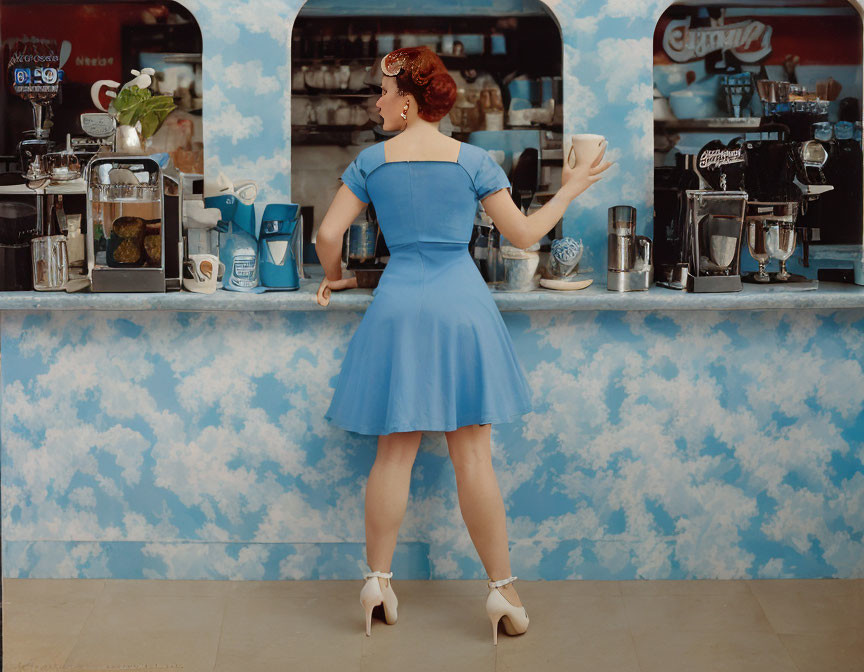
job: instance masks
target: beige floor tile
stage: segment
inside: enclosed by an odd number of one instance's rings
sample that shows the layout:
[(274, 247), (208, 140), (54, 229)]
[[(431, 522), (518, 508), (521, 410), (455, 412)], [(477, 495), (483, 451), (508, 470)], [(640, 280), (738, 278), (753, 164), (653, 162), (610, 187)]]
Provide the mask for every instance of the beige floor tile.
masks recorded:
[(744, 593), (749, 593), (748, 582), (743, 580), (639, 580), (619, 581), (621, 594), (625, 596), (634, 595), (638, 596), (661, 595), (722, 595)]
[(631, 635), (627, 629), (611, 630), (595, 629), (587, 630), (582, 627), (580, 622), (567, 617), (566, 613), (547, 610), (544, 603), (540, 608), (529, 612), (530, 622), (528, 631), (522, 635), (509, 637), (503, 631), (499, 632), (496, 672), (511, 672), (529, 670), (533, 672), (640, 672)]
[(3, 653), (4, 665), (11, 669), (27, 664), (36, 665), (61, 665), (73, 649), (80, 632), (104, 586), (104, 580), (10, 579), (3, 579)]
[(180, 597), (187, 596), (191, 597), (198, 596), (214, 597), (233, 591), (235, 583), (255, 583), (253, 582), (239, 582), (216, 580), (144, 580), (122, 579), (105, 579), (105, 590), (106, 594), (127, 596), (131, 598), (139, 596), (171, 596)]
[[(404, 595), (413, 598), (423, 599), (437, 597), (456, 597), (483, 596), (479, 599), (484, 599), (488, 589), (486, 580), (400, 580), (394, 576), (393, 581), (393, 586), (398, 596)], [(362, 587), (363, 583), (362, 578), (358, 585)]]
[(741, 631), (759, 633), (771, 633), (772, 629), (757, 599), (749, 593), (731, 593), (724, 595), (627, 595), (623, 597), (630, 628), (634, 635), (641, 635), (652, 632), (708, 631)]
[(131, 596), (104, 591), (97, 602), (65, 664), (69, 667), (91, 665), (182, 665), (184, 672), (213, 671), (226, 599), (222, 596)]
[(619, 596), (590, 596), (578, 595), (572, 596), (564, 594), (555, 599), (550, 598), (534, 600), (529, 604), (526, 596), (525, 607), (533, 626), (535, 616), (545, 622), (566, 623), (569, 630), (579, 632), (628, 631), (629, 625), (624, 598)]
[(362, 580), (314, 580), (304, 581), (290, 580), (268, 581), (225, 581), (231, 584), (226, 590), (234, 600), (243, 597), (254, 598), (271, 598), (281, 600), (285, 599), (341, 597), (356, 592), (358, 596), (363, 584)]
[(768, 632), (740, 631), (702, 631), (696, 632), (678, 631), (671, 628), (633, 636), (640, 672), (799, 672), (776, 634)]
[(849, 629), (818, 633), (780, 634), (779, 637), (800, 672), (860, 672), (864, 667), (864, 629), (853, 630)]
[(796, 592), (816, 594), (854, 594), (856, 586), (860, 587), (864, 580), (838, 579), (755, 579), (746, 582), (754, 594), (764, 594), (777, 593), (786, 594), (790, 592)]
[(496, 649), (492, 642), (491, 625), (486, 615), (484, 602), (468, 600), (463, 597), (440, 597), (428, 599), (421, 603), (400, 603), (397, 624), (389, 625), (373, 618), (371, 637), (366, 637), (363, 611), (359, 604), (356, 616), (359, 620), (362, 649), (361, 669), (370, 671), (419, 672), (433, 671), (462, 672), (494, 672)]
[[(535, 600), (558, 599), (563, 595), (568, 598), (574, 596), (600, 596), (607, 595), (620, 596), (616, 581), (527, 581), (517, 580), (514, 585), (527, 609), (528, 602)], [(399, 581), (393, 580), (393, 587), (398, 597), (419, 600), (438, 597), (459, 597), (477, 601), (485, 600), (489, 590), (486, 580), (411, 580)], [(356, 587), (357, 595), (363, 584), (362, 580)]]
[(241, 661), (255, 667), (277, 666), (302, 661), (308, 666), (295, 669), (348, 669), (359, 666), (361, 638), (365, 632), (364, 618), (358, 590), (355, 598), (316, 597), (276, 599), (272, 594), (265, 597), (236, 596), (228, 601), (216, 662), (216, 671), (233, 672)]
[[(526, 602), (530, 599), (568, 599), (574, 596), (621, 596), (621, 589), (618, 581), (584, 580), (538, 581), (523, 581), (521, 579), (514, 582), (519, 594)], [(483, 588), (488, 592), (488, 586)]]
[(18, 597), (24, 597), (28, 599), (34, 599), (43, 596), (49, 596), (54, 598), (65, 597), (76, 599), (80, 596), (96, 596), (103, 590), (106, 579), (55, 579), (3, 578), (2, 583), (3, 600), (4, 606), (7, 600), (15, 601)]
[(821, 632), (855, 627), (864, 622), (864, 593), (856, 589), (855, 584), (847, 580), (821, 580), (785, 581), (777, 582), (753, 581), (749, 586), (761, 605), (771, 625), (776, 632), (786, 634), (809, 632)]

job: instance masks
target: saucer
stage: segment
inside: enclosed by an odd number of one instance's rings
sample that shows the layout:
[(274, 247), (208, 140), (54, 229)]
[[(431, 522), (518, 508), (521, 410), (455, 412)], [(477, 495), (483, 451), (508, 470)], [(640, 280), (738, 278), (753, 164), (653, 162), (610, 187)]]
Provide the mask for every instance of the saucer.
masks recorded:
[(556, 279), (540, 278), (540, 286), (550, 289), (557, 290), (577, 290), (586, 288), (593, 283), (593, 279), (582, 279), (577, 276), (570, 276), (574, 279)]

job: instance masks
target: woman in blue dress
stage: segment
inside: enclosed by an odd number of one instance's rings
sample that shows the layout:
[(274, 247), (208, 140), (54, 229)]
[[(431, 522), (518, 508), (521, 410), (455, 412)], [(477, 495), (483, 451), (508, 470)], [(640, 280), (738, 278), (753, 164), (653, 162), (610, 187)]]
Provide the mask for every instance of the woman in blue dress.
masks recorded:
[(598, 180), (611, 163), (601, 163), (605, 147), (592, 162), (572, 168), (565, 162), (560, 191), (534, 214), (526, 217), (511, 200), (508, 177), (487, 151), (439, 133), (438, 124), (455, 102), (456, 85), (439, 58), (427, 47), (397, 49), (381, 59), (381, 96), (376, 105), (383, 119), (383, 129), (402, 133), (364, 149), (342, 174), (342, 183), (316, 235), (316, 249), (326, 275), (316, 294), (319, 304), (328, 306), (331, 292), (356, 287), (356, 277), (342, 279), (340, 262), (343, 233), (371, 202), (391, 256), (347, 350), (326, 418), (345, 430), (378, 436), (377, 455), (367, 482), (365, 509), (368, 573), (360, 595), (366, 618), (366, 635), (370, 635), (372, 608), (382, 605), (385, 622), (395, 624), (398, 604), (391, 582), (390, 564), (408, 499), (411, 470), (424, 431), (444, 431), (455, 472), (461, 513), (489, 578), (486, 605), (496, 645), (499, 620), (509, 635), (525, 633), (529, 619), (512, 582), (504, 505), (491, 460), (491, 423), (510, 422), (532, 410), (531, 392), (502, 317), (486, 284), (467, 250), (479, 201), (506, 239), (521, 249), (531, 246), (555, 226), (572, 200)]

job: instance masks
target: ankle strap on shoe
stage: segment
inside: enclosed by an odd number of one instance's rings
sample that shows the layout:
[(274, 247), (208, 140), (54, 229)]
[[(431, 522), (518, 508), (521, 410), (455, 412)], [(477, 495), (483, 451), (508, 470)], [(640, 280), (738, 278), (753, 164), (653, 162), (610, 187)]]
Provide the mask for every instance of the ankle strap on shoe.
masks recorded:
[(501, 580), (497, 581), (489, 581), (488, 584), (489, 588), (494, 588), (503, 586), (510, 583), (519, 577), (511, 576), (506, 579)]
[(364, 579), (374, 577), (386, 578), (390, 579), (393, 575), (392, 571), (388, 573), (377, 571), (369, 572), (364, 575)]

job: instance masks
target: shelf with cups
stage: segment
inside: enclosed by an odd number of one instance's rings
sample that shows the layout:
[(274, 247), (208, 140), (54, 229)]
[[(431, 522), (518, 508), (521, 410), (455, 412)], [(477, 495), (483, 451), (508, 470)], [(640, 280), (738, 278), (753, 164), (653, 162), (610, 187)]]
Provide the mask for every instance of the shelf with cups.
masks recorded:
[(355, 133), (364, 129), (367, 125), (292, 125), (292, 144), (299, 145), (315, 145), (332, 144), (346, 146), (353, 144), (353, 137)]
[[(437, 55), (448, 69), (461, 70), (468, 68), (508, 72), (518, 67), (520, 63), (512, 54), (468, 54), (458, 55), (443, 53), (437, 53)], [(355, 62), (362, 64), (375, 64), (384, 54), (372, 56), (343, 56), (337, 55), (329, 56), (292, 58), (293, 63), (299, 65), (337, 65)]]
[(353, 98), (367, 99), (371, 97), (376, 97), (380, 94), (372, 91), (366, 93), (336, 90), (322, 90), (313, 91), (292, 91), (292, 96), (308, 98), (328, 97)]

